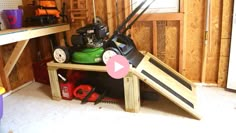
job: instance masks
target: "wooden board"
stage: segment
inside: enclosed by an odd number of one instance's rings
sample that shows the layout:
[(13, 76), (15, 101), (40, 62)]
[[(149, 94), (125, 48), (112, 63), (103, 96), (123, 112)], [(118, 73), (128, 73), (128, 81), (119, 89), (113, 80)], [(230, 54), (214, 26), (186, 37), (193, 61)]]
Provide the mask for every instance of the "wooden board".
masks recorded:
[(0, 74), (1, 72), (0, 77), (0, 86), (6, 87), (5, 88), (6, 90), (10, 90), (11, 88), (11, 86), (9, 80), (5, 74), (4, 69), (4, 61), (3, 54), (2, 50), (3, 52), (2, 47), (0, 47)]
[(232, 24), (233, 8), (233, 4), (234, 0), (223, 0), (223, 4), (222, 19), (222, 27), (221, 38), (225, 39), (230, 38), (231, 38), (231, 32)]
[(153, 38), (152, 33), (152, 22), (136, 22), (133, 27), (132, 30), (132, 39), (133, 39), (135, 44), (136, 44), (137, 49), (141, 51), (145, 51), (152, 52), (152, 46), (153, 42), (151, 41), (153, 41), (152, 36)]
[(152, 34), (153, 38), (153, 46), (152, 51), (153, 55), (157, 57), (158, 49), (158, 35), (157, 31), (158, 33), (157, 29), (158, 31), (157, 22), (155, 21), (151, 22), (153, 23), (152, 26), (153, 29), (152, 30), (153, 34), (152, 32), (153, 36)]
[(132, 70), (133, 73), (137, 75), (140, 79), (149, 85), (155, 90), (163, 95), (169, 99), (177, 105), (195, 117), (195, 118), (200, 119), (200, 116), (198, 112), (197, 106), (197, 102), (195, 86), (187, 79), (183, 76), (170, 67), (159, 60), (154, 56), (149, 53), (147, 53), (137, 67)]
[(185, 64), (186, 62), (186, 67), (184, 71), (186, 77), (193, 81), (195, 81), (199, 82), (201, 79), (202, 56), (203, 45), (203, 41), (204, 37), (203, 35), (204, 31), (204, 16), (205, 0), (197, 0), (199, 1), (191, 0), (186, 0), (185, 3), (186, 6), (185, 11), (185, 21), (186, 21), (184, 25), (185, 33), (185, 39), (186, 47), (185, 51), (186, 53), (186, 57)]
[(217, 0), (213, 0), (211, 1), (210, 12), (209, 35), (208, 54), (207, 58), (206, 71), (206, 82), (211, 83), (217, 83), (219, 60), (220, 47), (220, 43), (221, 29), (220, 30), (221, 24), (221, 17), (222, 1)]
[(0, 77), (0, 86), (3, 86), (2, 79)]
[(228, 72), (229, 56), (231, 37), (231, 32), (233, 12), (233, 0), (226, 0), (228, 1), (223, 1), (222, 21), (221, 36), (220, 52), (219, 61), (218, 77), (217, 82), (218, 86), (221, 87), (225, 88), (226, 86)]
[(38, 37), (38, 42), (37, 47), (38, 45), (38, 51), (37, 51), (39, 55), (39, 60), (52, 59), (52, 48), (49, 38), (49, 36), (44, 36), (39, 38)]
[(89, 65), (76, 64), (64, 63), (60, 64), (58, 63), (54, 63), (53, 61), (48, 63), (47, 62), (47, 66), (51, 68), (60, 69), (67, 69), (78, 70), (93, 71), (102, 72), (106, 72), (106, 68), (105, 66)]
[(220, 57), (219, 64), (219, 66), (218, 79), (217, 83), (219, 87), (226, 88), (227, 80), (228, 71), (228, 67), (229, 57)]
[(115, 20), (110, 18), (113, 18), (114, 10), (113, 12), (114, 2), (110, 0), (106, 0), (107, 14), (108, 22), (107, 22), (109, 29), (110, 35), (112, 35), (115, 29)]
[(3, 45), (20, 41), (29, 39), (38, 37), (52, 34), (69, 30), (70, 28), (71, 27), (67, 24), (57, 24), (53, 25), (45, 26), (32, 27), (17, 29), (13, 29), (5, 30), (0, 32), (0, 40), (3, 40), (0, 43), (0, 45)]
[(166, 27), (165, 31), (166, 37), (165, 44), (166, 42), (165, 54), (166, 52), (165, 57), (165, 63), (167, 64), (174, 69), (178, 71), (179, 64), (178, 66), (179, 58), (178, 60), (179, 56), (179, 23), (176, 21), (168, 21)]
[(131, 73), (129, 73), (123, 78), (124, 86), (125, 102), (125, 110), (129, 112), (139, 112), (140, 108), (140, 87), (139, 80), (137, 76), (130, 72)]
[[(12, 89), (14, 89), (30, 81), (33, 81), (34, 80), (32, 64), (31, 54), (30, 47), (31, 46), (27, 45), (23, 52), (23, 53), (19, 58), (18, 62), (15, 67), (15, 71), (14, 69), (10, 76), (12, 81), (11, 82)], [(15, 77), (15, 79), (12, 78)]]
[[(106, 0), (95, 0), (96, 10), (96, 15), (100, 17), (101, 17), (104, 22), (104, 23), (108, 23), (107, 22), (108, 19), (106, 13), (107, 12), (106, 8), (107, 10), (106, 6), (105, 2), (106, 4)], [(93, 7), (89, 8), (89, 9), (93, 9), (91, 8)]]
[[(167, 22), (165, 21), (157, 21), (157, 32), (158, 30), (157, 39), (158, 43), (157, 44), (157, 53), (156, 53), (158, 58), (162, 61), (165, 62), (166, 57), (165, 59), (166, 52), (165, 54), (166, 51), (165, 49), (166, 47), (166, 40), (165, 42), (166, 38), (166, 33), (165, 29), (166, 31), (166, 26)], [(155, 56), (155, 53), (154, 54)]]

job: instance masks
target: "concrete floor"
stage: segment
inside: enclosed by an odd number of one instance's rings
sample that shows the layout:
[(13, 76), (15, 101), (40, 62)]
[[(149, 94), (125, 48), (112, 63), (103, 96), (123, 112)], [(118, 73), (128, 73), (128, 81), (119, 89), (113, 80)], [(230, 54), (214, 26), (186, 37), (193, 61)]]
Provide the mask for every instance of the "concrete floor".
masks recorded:
[(93, 105), (92, 103), (81, 105), (79, 100), (75, 100), (69, 101), (65, 100), (57, 101), (51, 100), (50, 91), (50, 87), (37, 83), (33, 83), (5, 98), (4, 99), (4, 115), (1, 121), (0, 133), (68, 133), (91, 132), (104, 132), (115, 133), (128, 132), (132, 133), (139, 132), (179, 132), (183, 133), (218, 132), (226, 132), (224, 133), (236, 132), (236, 92), (226, 91), (222, 88), (208, 87), (203, 87), (199, 86), (197, 90), (198, 96), (199, 107), (202, 118), (201, 120), (196, 120), (180, 108), (162, 96), (156, 101), (146, 101), (142, 102), (142, 106), (139, 113), (129, 113), (124, 111), (124, 105), (110, 104), (101, 103), (97, 105)]

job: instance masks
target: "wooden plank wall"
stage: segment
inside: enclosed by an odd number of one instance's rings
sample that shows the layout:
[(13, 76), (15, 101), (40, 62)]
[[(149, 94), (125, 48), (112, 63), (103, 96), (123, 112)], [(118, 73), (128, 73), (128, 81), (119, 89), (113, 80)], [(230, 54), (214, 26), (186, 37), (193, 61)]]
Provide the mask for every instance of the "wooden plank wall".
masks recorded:
[(206, 82), (215, 83), (217, 83), (218, 75), (219, 60), (220, 46), (220, 42), (221, 26), (222, 0), (212, 0), (211, 3), (210, 8), (210, 12), (209, 35), (209, 44), (206, 45), (209, 45), (207, 50), (208, 50), (207, 62), (206, 67)]
[[(207, 52), (205, 70), (203, 67), (204, 48), (205, 14), (205, 0), (189, 1), (191, 0), (184, 0), (184, 39), (185, 47), (184, 51), (186, 56), (184, 62), (185, 66), (182, 73), (191, 80), (195, 82), (200, 82), (217, 84), (222, 87), (225, 87), (227, 74), (231, 31), (232, 12), (233, 6), (233, 0), (211, 0), (209, 36), (209, 42), (207, 48)], [(132, 29), (132, 36), (137, 46), (141, 50), (145, 50), (150, 52), (157, 51), (153, 54), (176, 70), (179, 70), (179, 50), (180, 46), (179, 41), (179, 36), (180, 29), (178, 21), (161, 21), (161, 20), (154, 23), (150, 22), (136, 22)], [(96, 0), (96, 14), (101, 17), (111, 30), (111, 34), (117, 26), (117, 22), (115, 2), (108, 2), (111, 0)], [(30, 75), (19, 75), (27, 70), (26, 68), (30, 69), (28, 63), (32, 65), (32, 61), (23, 59), (30, 57), (28, 55), (33, 54), (28, 51), (38, 51), (40, 48), (27, 48), (21, 58), (19, 62), (10, 79), (11, 81), (20, 82), (18, 83), (12, 83), (15, 87), (30, 77)], [(124, 0), (118, 0), (119, 14), (119, 22), (123, 21), (126, 15), (129, 3)], [(66, 34), (69, 42), (71, 34), (75, 34), (75, 30), (81, 27), (80, 22), (71, 23), (71, 31)], [(90, 12), (88, 20), (91, 22), (93, 16), (92, 13), (92, 0), (88, 0)], [(8, 46), (3, 48), (5, 52), (4, 55), (5, 60), (9, 55), (7, 51), (11, 51), (13, 46)], [(69, 1), (65, 0), (57, 0), (59, 7), (61, 7), (61, 2), (66, 1), (68, 10), (69, 6)], [(32, 0), (23, 0), (23, 4), (29, 4)], [(153, 32), (153, 26), (156, 26), (155, 35)], [(157, 42), (155, 48), (153, 45), (153, 40)], [(38, 59), (37, 55), (32, 55), (34, 59)], [(202, 76), (202, 70), (206, 73)], [(48, 53), (43, 53), (45, 57)], [(31, 43), (36, 43), (40, 41), (36, 41)], [(22, 79), (22, 82), (17, 80)], [(31, 47), (35, 47), (33, 44)]]
[(203, 37), (204, 29), (204, 2), (205, 0), (192, 1), (186, 0), (185, 7), (185, 24), (184, 28), (186, 33), (185, 32), (186, 38), (185, 37), (186, 45), (186, 68), (184, 71), (185, 76), (193, 81), (198, 82), (202, 81), (201, 80), (201, 75), (202, 57), (203, 43), (204, 35)]
[[(205, 69), (205, 77), (202, 77), (203, 63), (204, 45), (205, 17), (205, 0), (191, 1), (185, 0), (184, 17), (185, 24), (184, 26), (185, 36), (184, 40), (186, 47), (185, 51), (186, 53), (185, 68), (182, 73), (188, 78), (195, 82), (201, 82), (213, 84), (217, 84), (221, 87), (225, 87), (227, 73), (228, 63), (228, 53), (230, 42), (232, 14), (232, 6), (233, 0), (228, 1), (218, 0), (211, 0), (210, 13), (210, 18), (209, 37), (207, 51), (208, 51)], [(159, 21), (157, 25), (158, 26), (157, 35), (158, 44), (157, 57), (178, 71), (178, 58), (179, 54), (178, 52), (179, 46), (178, 42), (179, 36), (179, 26), (178, 22), (172, 21)], [(134, 25), (135, 33), (133, 36), (134, 41), (135, 41), (138, 48), (152, 52), (152, 39), (153, 41), (152, 32), (152, 24), (148, 22), (139, 22)], [(146, 43), (145, 47), (144, 48), (143, 43)], [(203, 82), (203, 78), (205, 79)]]
[(234, 3), (233, 5), (234, 0), (223, 0), (222, 6), (223, 4), (222, 13), (221, 20), (222, 18), (221, 31), (220, 50), (219, 61), (218, 78), (218, 82), (217, 82), (219, 86), (224, 87), (226, 86), (227, 76), (228, 71), (229, 53), (231, 37), (231, 33), (232, 29), (231, 25), (232, 25), (233, 7)]

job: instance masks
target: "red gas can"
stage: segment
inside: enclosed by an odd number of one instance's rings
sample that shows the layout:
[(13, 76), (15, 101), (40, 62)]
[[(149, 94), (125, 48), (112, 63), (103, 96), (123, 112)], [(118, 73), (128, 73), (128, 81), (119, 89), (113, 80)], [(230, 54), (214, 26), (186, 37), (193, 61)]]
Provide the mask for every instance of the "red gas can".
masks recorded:
[(60, 87), (62, 98), (68, 100), (72, 100), (74, 96), (73, 95), (74, 83), (68, 82), (60, 82)]
[[(61, 92), (62, 98), (68, 100), (72, 100), (74, 97), (73, 93), (75, 85), (77, 81), (83, 79), (84, 77), (84, 73), (79, 71), (67, 71), (67, 76), (65, 76), (65, 77), (60, 74), (58, 74), (58, 77), (61, 79), (60, 84), (59, 82)], [(68, 78), (65, 78), (66, 77)]]

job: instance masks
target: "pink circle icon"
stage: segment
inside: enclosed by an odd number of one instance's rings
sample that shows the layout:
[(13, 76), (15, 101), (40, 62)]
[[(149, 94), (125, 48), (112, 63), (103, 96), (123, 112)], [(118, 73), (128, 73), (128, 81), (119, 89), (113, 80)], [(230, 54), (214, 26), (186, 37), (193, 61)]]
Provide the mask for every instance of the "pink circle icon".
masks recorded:
[(108, 61), (106, 65), (106, 68), (108, 73), (111, 77), (116, 79), (120, 79), (126, 76), (129, 71), (129, 64), (128, 60), (124, 57), (120, 55), (114, 55), (116, 56), (111, 57)]

